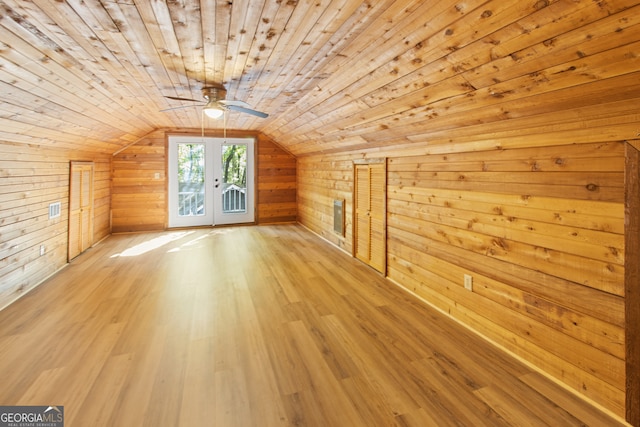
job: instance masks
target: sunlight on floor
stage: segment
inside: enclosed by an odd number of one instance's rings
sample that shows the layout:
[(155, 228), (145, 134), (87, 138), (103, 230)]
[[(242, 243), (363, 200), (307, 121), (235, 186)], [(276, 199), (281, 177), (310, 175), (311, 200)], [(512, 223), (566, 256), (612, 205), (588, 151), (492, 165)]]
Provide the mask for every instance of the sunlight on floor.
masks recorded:
[[(183, 238), (196, 232), (194, 231), (183, 231), (181, 232), (174, 232), (154, 238), (126, 249), (123, 252), (112, 255), (111, 258), (122, 257), (132, 257), (141, 255), (162, 247), (170, 243)], [(178, 252), (183, 249), (194, 246), (202, 240), (214, 235), (221, 234), (225, 234), (231, 232), (231, 229), (224, 229), (222, 230), (213, 230), (205, 235), (200, 236), (186, 242), (178, 247), (169, 249), (168, 252)]]
[(159, 248), (167, 244), (193, 233), (195, 231), (185, 231), (183, 232), (179, 232), (167, 234), (147, 241), (127, 249), (118, 254), (114, 254), (111, 258), (120, 257), (129, 257), (138, 256)]

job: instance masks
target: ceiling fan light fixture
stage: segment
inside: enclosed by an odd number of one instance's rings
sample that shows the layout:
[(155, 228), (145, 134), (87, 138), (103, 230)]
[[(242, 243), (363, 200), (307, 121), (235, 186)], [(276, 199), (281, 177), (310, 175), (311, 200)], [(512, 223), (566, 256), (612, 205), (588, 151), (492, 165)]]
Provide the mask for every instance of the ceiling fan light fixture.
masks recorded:
[(217, 103), (216, 101), (210, 101), (204, 108), (203, 110), (205, 114), (209, 117), (213, 119), (217, 119), (221, 117), (223, 115), (224, 111)]

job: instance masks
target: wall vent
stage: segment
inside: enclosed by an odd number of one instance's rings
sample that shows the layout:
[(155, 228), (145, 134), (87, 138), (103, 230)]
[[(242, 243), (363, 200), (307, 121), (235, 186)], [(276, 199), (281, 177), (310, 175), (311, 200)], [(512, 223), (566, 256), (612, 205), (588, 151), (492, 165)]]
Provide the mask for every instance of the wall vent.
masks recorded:
[(60, 217), (61, 213), (61, 203), (59, 202), (54, 202), (56, 203), (51, 203), (49, 206), (49, 219), (52, 219)]

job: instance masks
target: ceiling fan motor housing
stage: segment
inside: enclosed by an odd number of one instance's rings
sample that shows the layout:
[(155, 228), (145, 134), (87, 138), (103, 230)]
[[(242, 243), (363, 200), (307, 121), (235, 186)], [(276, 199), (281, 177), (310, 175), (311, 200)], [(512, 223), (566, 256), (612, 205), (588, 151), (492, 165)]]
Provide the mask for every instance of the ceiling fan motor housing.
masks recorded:
[(224, 100), (226, 96), (226, 89), (222, 86), (215, 85), (217, 86), (213, 86), (203, 87), (202, 90), (203, 97), (208, 101), (217, 101)]

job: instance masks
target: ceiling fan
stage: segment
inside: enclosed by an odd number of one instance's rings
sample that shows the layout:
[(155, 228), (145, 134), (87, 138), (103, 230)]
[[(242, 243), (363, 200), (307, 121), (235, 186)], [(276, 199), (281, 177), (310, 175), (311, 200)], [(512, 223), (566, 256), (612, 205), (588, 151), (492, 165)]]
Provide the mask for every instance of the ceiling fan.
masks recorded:
[[(251, 109), (249, 105), (243, 101), (225, 100), (226, 90), (222, 85), (215, 85), (213, 86), (207, 86), (202, 88), (202, 94), (207, 103), (203, 103), (202, 101), (186, 98), (167, 96), (165, 97), (169, 99), (181, 101), (197, 102), (204, 106), (203, 111), (208, 117), (216, 119), (221, 117), (225, 111), (230, 110), (250, 114), (259, 117), (264, 118), (268, 117), (268, 114)], [(191, 106), (182, 106), (161, 110), (166, 111), (183, 108), (187, 108)]]

